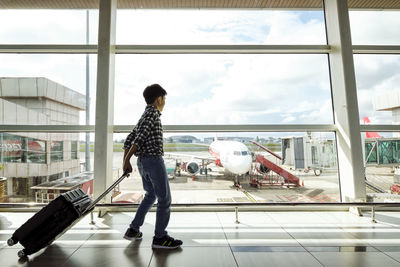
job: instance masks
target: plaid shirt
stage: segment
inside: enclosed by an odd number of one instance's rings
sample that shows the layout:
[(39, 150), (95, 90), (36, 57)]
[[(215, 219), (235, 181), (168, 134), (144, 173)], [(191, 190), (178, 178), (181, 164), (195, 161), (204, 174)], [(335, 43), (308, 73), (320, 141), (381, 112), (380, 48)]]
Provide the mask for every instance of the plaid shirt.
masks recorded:
[(139, 148), (135, 151), (135, 156), (146, 155), (156, 155), (163, 156), (164, 153), (163, 148), (163, 133), (162, 126), (160, 118), (161, 112), (152, 105), (147, 105), (144, 112), (142, 116), (132, 131), (127, 137), (124, 143), (123, 149), (130, 149), (133, 143)]

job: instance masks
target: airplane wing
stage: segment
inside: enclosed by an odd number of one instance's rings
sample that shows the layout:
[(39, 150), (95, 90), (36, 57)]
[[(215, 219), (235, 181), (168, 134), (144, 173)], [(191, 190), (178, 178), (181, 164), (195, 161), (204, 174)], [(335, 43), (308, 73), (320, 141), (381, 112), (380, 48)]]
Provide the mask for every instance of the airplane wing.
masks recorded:
[(168, 153), (164, 153), (164, 157), (169, 158), (188, 158), (202, 160), (213, 161), (214, 163), (215, 159), (216, 158), (209, 156), (202, 156), (190, 154), (184, 154), (174, 153), (166, 152)]

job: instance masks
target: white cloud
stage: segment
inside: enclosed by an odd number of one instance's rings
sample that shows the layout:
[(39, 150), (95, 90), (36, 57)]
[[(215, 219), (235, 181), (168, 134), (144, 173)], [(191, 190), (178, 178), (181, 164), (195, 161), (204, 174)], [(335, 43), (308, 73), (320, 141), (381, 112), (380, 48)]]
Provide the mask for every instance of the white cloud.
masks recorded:
[[(291, 43), (305, 44), (326, 43), (323, 25), (315, 20), (310, 20), (307, 24), (305, 30), (304, 25), (300, 20), (299, 15), (294, 12), (281, 11), (259, 10), (248, 11), (246, 10), (237, 11), (229, 10), (224, 11), (218, 10), (130, 10), (122, 10), (117, 13), (117, 43), (164, 44), (222, 44), (255, 43), (259, 44), (266, 43), (274, 44), (278, 43), (293, 44)], [(314, 11), (314, 13), (322, 13), (322, 11)]]
[(364, 116), (370, 117), (372, 124), (391, 124), (392, 120), (392, 116), (390, 111), (376, 111), (373, 104), (374, 98), (378, 96), (400, 90), (399, 83), (400, 85), (400, 74), (397, 69), (400, 69), (400, 56), (396, 55), (356, 55), (354, 58), (358, 92), (357, 91), (360, 118), (366, 117)]
[[(330, 98), (327, 62), (325, 55), (234, 55), (230, 56), (212, 55), (170, 55), (168, 56), (119, 56), (124, 63), (117, 61), (117, 73), (129, 71), (133, 75), (117, 74), (118, 83), (130, 85), (131, 88), (140, 88), (140, 93), (147, 84), (158, 82), (167, 89), (168, 95), (163, 122), (167, 124), (186, 124), (225, 123), (229, 124), (248, 123), (285, 123), (281, 116), (293, 117), (296, 113), (296, 123), (306, 123), (300, 115), (304, 112), (310, 113), (315, 109), (321, 109), (321, 103)], [(312, 19), (304, 23), (296, 12), (251, 11), (233, 12), (198, 12), (190, 11), (144, 12), (121, 11), (118, 14), (118, 41), (136, 43), (141, 37), (143, 43), (171, 42), (176, 43), (220, 43), (223, 39), (225, 44), (237, 43), (238, 36), (243, 38), (242, 42), (246, 42), (246, 36), (252, 36), (251, 43), (324, 43), (325, 36), (323, 22)], [(116, 95), (122, 105), (116, 111), (116, 123), (135, 123), (131, 117), (123, 116), (123, 111), (128, 104), (123, 104), (124, 93)], [(129, 97), (138, 109), (132, 112), (140, 114), (145, 104), (140, 105), (142, 98), (138, 92), (135, 100)], [(332, 122), (332, 115), (319, 119), (326, 123)], [(160, 24), (154, 22), (149, 24), (156, 17), (164, 22)], [(117, 92), (127, 92), (117, 84)], [(318, 101), (318, 96), (323, 99)]]
[[(32, 44), (82, 44), (86, 43), (86, 10), (0, 10), (0, 42), (4, 43), (19, 44), (23, 43)], [(98, 11), (90, 10), (90, 43), (97, 43)]]
[(352, 40), (353, 44), (357, 45), (361, 44), (366, 45), (366, 44), (375, 45), (381, 44), (388, 45), (399, 45), (400, 41), (400, 20), (399, 11), (350, 11), (350, 23), (352, 36)]
[[(163, 124), (192, 124), (215, 123), (239, 124), (246, 123), (332, 123), (332, 110), (329, 87), (328, 64), (326, 55), (116, 55), (115, 124), (135, 124), (145, 105), (142, 95), (143, 88), (152, 83), (160, 83), (168, 92), (166, 109), (163, 118)], [(242, 43), (273, 44), (325, 44), (324, 21), (300, 12), (284, 11), (218, 11), (212, 10), (188, 11), (152, 10), (126, 11), (118, 11), (117, 39), (118, 43), (157, 44), (236, 44)], [(84, 43), (85, 11), (12, 11), (0, 12), (0, 25), (11, 25), (0, 29), (0, 41), (4, 43), (40, 42), (55, 43)], [(84, 92), (84, 56), (46, 55), (35, 56), (1, 55), (1, 61), (0, 76), (44, 76), (80, 92)], [(372, 101), (373, 96), (387, 91), (399, 89), (400, 76), (397, 71), (400, 67), (399, 56), (382, 55), (374, 56), (355, 56), (360, 114), (372, 117), (379, 122), (391, 122), (390, 114), (373, 110)], [(377, 41), (386, 44), (399, 44), (400, 12), (351, 12), (352, 39), (355, 43), (372, 44)], [(91, 87), (95, 88), (95, 61), (92, 60)], [(92, 11), (91, 26), (97, 25), (97, 13)], [(91, 41), (96, 41), (96, 31), (92, 31)], [(93, 90), (92, 97), (92, 112), (94, 112), (94, 101), (95, 95)]]

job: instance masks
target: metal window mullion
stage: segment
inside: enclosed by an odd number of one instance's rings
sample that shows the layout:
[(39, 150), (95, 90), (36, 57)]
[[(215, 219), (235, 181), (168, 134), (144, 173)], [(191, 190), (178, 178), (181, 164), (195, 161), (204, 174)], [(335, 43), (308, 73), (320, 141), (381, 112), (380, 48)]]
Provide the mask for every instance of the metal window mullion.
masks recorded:
[(350, 22), (347, 1), (337, 0), (324, 0), (324, 7), (325, 13), (328, 44), (332, 46), (332, 50), (329, 54), (329, 62), (333, 104), (335, 123), (337, 126), (336, 136), (340, 182), (340, 188), (342, 201), (355, 201), (366, 200), (365, 172), (360, 130), (356, 83), (353, 56), (353, 49), (351, 41)]
[[(239, 132), (304, 132), (308, 131), (315, 132), (331, 132), (336, 130), (336, 126), (332, 124), (277, 124), (252, 124), (230, 125), (214, 125), (164, 125), (164, 131), (167, 132)], [(52, 133), (57, 132), (61, 133), (91, 132), (95, 131), (95, 125), (1, 125), (0, 132), (48, 132)], [(113, 125), (113, 132), (128, 132), (132, 130), (133, 125)]]
[[(314, 132), (332, 132), (336, 130), (336, 126), (332, 124), (316, 125), (296, 125), (284, 124), (280, 125), (258, 124), (257, 125), (251, 124), (245, 124), (241, 125), (164, 125), (163, 127), (165, 132), (305, 132), (309, 131)], [(127, 132), (132, 131), (133, 125), (114, 125), (114, 132)]]
[(88, 132), (94, 132), (95, 130), (95, 126), (93, 125), (1, 125), (0, 128), (0, 132), (35, 132), (58, 133), (67, 133)]
[[(329, 53), (331, 49), (330, 45), (115, 45), (115, 54), (228, 54), (315, 54), (320, 54)], [(0, 46), (0, 53), (41, 54), (97, 54), (98, 45), (76, 45), (56, 44), (52, 45), (40, 44), (5, 44)], [(400, 46), (392, 45), (354, 45), (352, 48), (354, 54), (400, 54)]]
[[(95, 142), (94, 159), (94, 196), (98, 196), (106, 190), (107, 186), (112, 184), (112, 164), (113, 142), (114, 96), (115, 62), (115, 50), (116, 14), (117, 0), (100, 0), (99, 11), (98, 45), (97, 64), (96, 104)], [(108, 197), (105, 201), (111, 201)]]
[(59, 44), (55, 45), (35, 44), (6, 44), (4, 45), (0, 45), (0, 53), (11, 53), (30, 54), (34, 53), (45, 54), (59, 53), (64, 54), (97, 54), (97, 45), (73, 45)]
[(352, 47), (354, 55), (355, 54), (400, 54), (400, 46), (390, 45), (353, 45)]
[(313, 53), (322, 54), (330, 52), (330, 46), (326, 45), (116, 45), (115, 50), (116, 54), (227, 54), (225, 53), (234, 54), (286, 54), (288, 53), (293, 54), (315, 54)]
[(372, 125), (368, 124), (370, 125), (360, 125), (360, 128), (361, 132), (399, 132), (400, 130), (400, 126), (398, 125)]

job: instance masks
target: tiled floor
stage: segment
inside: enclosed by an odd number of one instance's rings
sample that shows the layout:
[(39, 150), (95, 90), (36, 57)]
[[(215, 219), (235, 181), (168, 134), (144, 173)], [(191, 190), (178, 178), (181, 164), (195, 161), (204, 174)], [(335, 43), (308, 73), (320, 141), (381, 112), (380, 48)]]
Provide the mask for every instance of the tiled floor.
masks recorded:
[(81, 221), (50, 246), (30, 256), (25, 260), (18, 260), (17, 253), (22, 246), (7, 247), (6, 240), (10, 237), (17, 227), (26, 221), (33, 213), (0, 213), (0, 267), (17, 266), (94, 266), (98, 267), (119, 266), (219, 266), (332, 266), (349, 267), (360, 266), (364, 267), (373, 266), (385, 267), (390, 266), (400, 266), (400, 212), (378, 212), (376, 216), (378, 223), (371, 223), (369, 215), (359, 217), (347, 212), (239, 212), (240, 224), (236, 224), (234, 212), (173, 212), (168, 229), (172, 236), (182, 239), (184, 243), (181, 249), (169, 251), (151, 250), (151, 243), (155, 220), (155, 213), (149, 213), (142, 229), (144, 236), (143, 240), (131, 242), (124, 240), (122, 236), (133, 216), (133, 212), (108, 213), (104, 218), (96, 218), (96, 225), (89, 225), (89, 215)]

